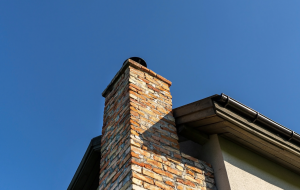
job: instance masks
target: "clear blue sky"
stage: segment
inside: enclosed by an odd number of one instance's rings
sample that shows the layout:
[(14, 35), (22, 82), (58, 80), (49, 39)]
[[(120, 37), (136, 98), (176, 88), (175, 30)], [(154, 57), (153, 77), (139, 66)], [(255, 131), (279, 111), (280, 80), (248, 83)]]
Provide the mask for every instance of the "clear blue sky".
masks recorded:
[(215, 94), (225, 93), (300, 134), (299, 116), (300, 72), (300, 1), (255, 0), (249, 1), (206, 1), (202, 0), (186, 1), (106, 1), (96, 0), (83, 1), (59, 0), (43, 1), (39, 0), (15, 1), (1, 0), (0, 5), (0, 160), (0, 190), (28, 189), (65, 190), (70, 182), (91, 139), (101, 133), (104, 99), (101, 94), (120, 67), (125, 59), (135, 55), (145, 59), (149, 68), (174, 82), (171, 88), (174, 108)]

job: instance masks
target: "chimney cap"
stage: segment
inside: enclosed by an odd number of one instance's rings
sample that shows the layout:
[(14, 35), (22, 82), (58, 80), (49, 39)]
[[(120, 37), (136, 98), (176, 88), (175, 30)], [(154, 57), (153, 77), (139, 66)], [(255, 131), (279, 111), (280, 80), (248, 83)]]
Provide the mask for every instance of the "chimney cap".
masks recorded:
[(130, 59), (140, 64), (145, 67), (147, 67), (147, 64), (146, 63), (142, 58), (138, 57), (131, 57), (127, 59), (126, 59), (123, 64), (123, 65), (128, 61), (126, 60)]

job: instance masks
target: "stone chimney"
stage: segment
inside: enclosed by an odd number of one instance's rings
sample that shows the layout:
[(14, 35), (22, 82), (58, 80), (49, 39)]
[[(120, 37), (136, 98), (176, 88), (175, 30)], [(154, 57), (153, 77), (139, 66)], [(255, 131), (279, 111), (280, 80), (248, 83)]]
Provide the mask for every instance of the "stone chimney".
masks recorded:
[(171, 82), (146, 67), (131, 59), (128, 59), (102, 94), (105, 98), (105, 104), (103, 126), (102, 131), (101, 154), (100, 169), (99, 186), (98, 190), (143, 190), (147, 189), (156, 190), (194, 190), (198, 189), (202, 190), (209, 189), (205, 183), (205, 178), (209, 176), (213, 177), (212, 170), (210, 165), (188, 155), (181, 153), (179, 149), (178, 137), (176, 131), (174, 118), (172, 114), (172, 97), (170, 93)]

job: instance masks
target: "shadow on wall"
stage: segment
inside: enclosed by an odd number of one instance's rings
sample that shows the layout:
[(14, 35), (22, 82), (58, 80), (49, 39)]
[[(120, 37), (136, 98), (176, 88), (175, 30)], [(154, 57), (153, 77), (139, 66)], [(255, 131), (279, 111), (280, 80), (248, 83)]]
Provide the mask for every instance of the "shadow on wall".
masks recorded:
[(213, 170), (211, 165), (179, 151), (179, 147), (178, 138), (172, 113), (170, 112), (157, 122), (149, 124), (149, 120), (145, 118), (144, 121), (142, 115), (138, 114), (138, 110), (131, 110), (131, 117), (132, 121), (130, 126), (131, 130), (131, 154), (132, 158), (131, 161), (133, 172), (132, 177), (146, 182), (150, 184), (148, 189), (151, 189), (151, 184), (165, 189), (169, 188), (163, 185), (171, 186), (169, 189), (197, 189), (206, 190), (215, 189)]

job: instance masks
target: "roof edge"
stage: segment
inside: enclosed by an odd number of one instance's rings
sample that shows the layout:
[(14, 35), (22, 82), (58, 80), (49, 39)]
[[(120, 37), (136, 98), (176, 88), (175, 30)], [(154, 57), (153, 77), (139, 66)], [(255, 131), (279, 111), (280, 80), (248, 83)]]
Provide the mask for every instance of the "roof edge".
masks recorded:
[[(78, 180), (85, 166), (88, 161), (89, 158), (93, 151), (98, 151), (100, 146), (101, 146), (101, 135), (96, 137), (92, 138), (87, 149), (76, 171), (67, 189), (67, 190), (71, 190), (75, 187)], [(100, 150), (99, 153), (100, 154), (101, 154)]]

